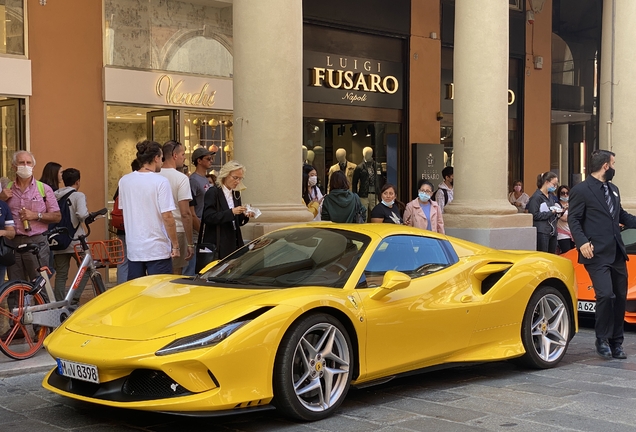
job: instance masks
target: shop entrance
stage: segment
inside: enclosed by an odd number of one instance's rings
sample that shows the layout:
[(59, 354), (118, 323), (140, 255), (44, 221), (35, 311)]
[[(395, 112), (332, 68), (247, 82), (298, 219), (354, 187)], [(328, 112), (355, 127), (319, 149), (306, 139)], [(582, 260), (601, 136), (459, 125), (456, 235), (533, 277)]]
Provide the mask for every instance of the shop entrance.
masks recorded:
[[(303, 162), (311, 164), (316, 168), (319, 179), (319, 185), (324, 193), (328, 192), (329, 176), (334, 171), (348, 166), (347, 176), (351, 184), (351, 190), (363, 196), (369, 193), (369, 208), (375, 206), (380, 200), (379, 191), (386, 182), (399, 186), (399, 174), (398, 149), (401, 138), (401, 125), (397, 123), (371, 122), (360, 121), (304, 118), (304, 129)], [(367, 175), (359, 175), (365, 170)]]
[(178, 133), (179, 129), (177, 125), (179, 124), (178, 115), (178, 111), (169, 109), (167, 110), (150, 111), (146, 115), (146, 119), (147, 135), (151, 141), (154, 141), (162, 144), (168, 141), (173, 140), (179, 141)]
[(13, 178), (12, 166), (11, 159), (14, 152), (26, 148), (24, 138), (25, 134), (24, 99), (8, 98), (4, 98), (0, 97), (0, 173), (2, 177), (6, 177)]

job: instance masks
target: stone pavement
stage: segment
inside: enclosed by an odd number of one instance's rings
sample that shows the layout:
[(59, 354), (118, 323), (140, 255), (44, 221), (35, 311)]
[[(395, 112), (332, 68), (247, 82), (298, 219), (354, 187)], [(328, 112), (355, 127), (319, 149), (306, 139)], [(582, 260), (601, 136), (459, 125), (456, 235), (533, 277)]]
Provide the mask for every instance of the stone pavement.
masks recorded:
[(616, 431), (636, 431), (636, 334), (632, 329), (626, 335), (627, 360), (604, 360), (595, 355), (593, 329), (583, 328), (573, 340), (563, 361), (557, 368), (546, 370), (530, 370), (522, 368), (511, 362), (500, 362), (433, 372), (396, 380), (380, 386), (363, 389), (352, 389), (343, 405), (333, 417), (314, 423), (292, 423), (273, 411), (217, 418), (194, 418), (109, 408), (73, 401), (45, 391), (40, 384), (44, 372), (34, 372), (53, 364), (44, 351), (31, 362), (11, 362), (19, 368), (9, 368), (8, 362), (0, 359), (0, 430), (16, 432), (57, 431), (63, 430), (84, 431), (332, 431), (344, 432), (467, 431)]

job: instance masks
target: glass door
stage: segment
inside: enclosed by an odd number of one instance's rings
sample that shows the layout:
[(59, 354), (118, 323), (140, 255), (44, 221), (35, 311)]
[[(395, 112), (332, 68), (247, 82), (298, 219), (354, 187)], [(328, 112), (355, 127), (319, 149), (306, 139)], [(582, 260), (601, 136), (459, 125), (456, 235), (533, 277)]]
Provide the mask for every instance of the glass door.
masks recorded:
[(157, 111), (151, 111), (147, 113), (147, 135), (149, 140), (155, 141), (163, 145), (166, 142), (172, 140), (178, 140), (178, 111), (174, 110), (161, 110)]
[(0, 176), (13, 178), (11, 159), (14, 152), (25, 148), (24, 143), (24, 127), (23, 110), (24, 102), (22, 99), (0, 98)]

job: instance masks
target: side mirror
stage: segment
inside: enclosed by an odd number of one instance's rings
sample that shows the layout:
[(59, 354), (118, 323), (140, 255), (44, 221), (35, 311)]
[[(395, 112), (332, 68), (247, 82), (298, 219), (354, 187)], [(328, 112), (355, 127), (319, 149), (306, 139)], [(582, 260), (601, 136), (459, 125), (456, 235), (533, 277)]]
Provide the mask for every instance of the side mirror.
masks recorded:
[(375, 290), (369, 297), (374, 300), (378, 300), (382, 298), (388, 294), (394, 291), (405, 288), (409, 286), (411, 282), (411, 278), (407, 275), (401, 272), (390, 270), (385, 273), (383, 280), (382, 285)]

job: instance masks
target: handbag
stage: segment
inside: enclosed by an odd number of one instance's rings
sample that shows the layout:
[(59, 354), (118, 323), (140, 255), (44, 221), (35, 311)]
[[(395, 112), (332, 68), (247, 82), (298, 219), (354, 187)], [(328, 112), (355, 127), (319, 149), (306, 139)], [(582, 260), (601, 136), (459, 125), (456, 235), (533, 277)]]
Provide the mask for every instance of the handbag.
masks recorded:
[(362, 205), (360, 198), (356, 195), (356, 204), (354, 216), (354, 223), (365, 223), (367, 218), (367, 211), (366, 207)]
[[(216, 232), (216, 243), (203, 243), (204, 233), (207, 225), (202, 222), (202, 227), (199, 232), (195, 255), (195, 273), (197, 274), (210, 263), (215, 260), (219, 259), (219, 249), (218, 244), (220, 240), (220, 225), (217, 223)], [(217, 210), (219, 207), (218, 191), (216, 196)]]
[(8, 267), (14, 265), (16, 261), (15, 258), (15, 251), (13, 245), (12, 247), (3, 235), (0, 239), (0, 266)]

